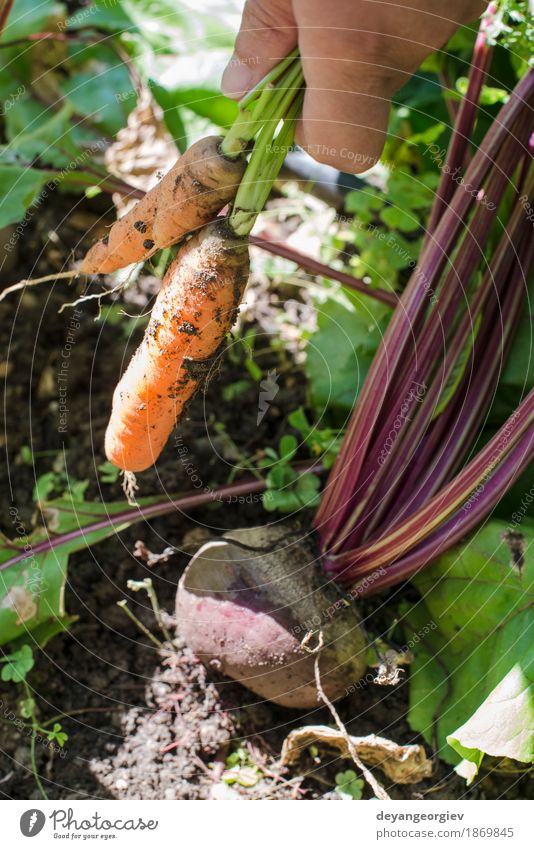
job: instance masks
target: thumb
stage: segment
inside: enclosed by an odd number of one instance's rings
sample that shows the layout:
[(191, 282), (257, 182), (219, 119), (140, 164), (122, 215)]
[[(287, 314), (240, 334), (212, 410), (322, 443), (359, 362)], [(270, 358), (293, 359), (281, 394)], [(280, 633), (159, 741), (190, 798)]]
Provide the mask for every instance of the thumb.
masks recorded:
[(298, 33), (292, 9), (291, 0), (247, 0), (244, 9), (239, 33), (236, 40), (234, 53), (224, 72), (221, 85), (223, 93), (229, 97), (239, 99), (259, 81), (296, 46)]

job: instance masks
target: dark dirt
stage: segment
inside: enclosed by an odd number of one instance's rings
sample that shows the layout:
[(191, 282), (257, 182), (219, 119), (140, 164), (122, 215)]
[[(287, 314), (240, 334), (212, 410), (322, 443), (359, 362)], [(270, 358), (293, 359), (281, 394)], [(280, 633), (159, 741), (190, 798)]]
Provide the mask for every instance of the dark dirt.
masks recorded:
[[(331, 798), (337, 772), (352, 765), (324, 752), (315, 761), (303, 759), (300, 771), (280, 772), (276, 762), (286, 733), (299, 725), (332, 722), (326, 708), (304, 713), (258, 702), (252, 693), (205, 670), (185, 646), (177, 644), (173, 652), (158, 651), (116, 605), (123, 598), (152, 632), (158, 631), (146, 597), (127, 588), (127, 581), (151, 575), (169, 628), (177, 583), (188, 557), (206, 533), (265, 522), (266, 515), (258, 501), (225, 507), (215, 503), (186, 516), (176, 513), (133, 528), (70, 558), (65, 607), (79, 618), (68, 633), (55, 637), (40, 655), (29, 679), (37, 697), (42, 722), (62, 713), (61, 724), (69, 736), (62, 757), (38, 744), (36, 764), (51, 799), (97, 798), (195, 799), (218, 798)], [(58, 306), (73, 299), (74, 288), (58, 282), (52, 291), (46, 284), (0, 305), (2, 340), (1, 369), (6, 378), (5, 422), (1, 433), (7, 464), (3, 467), (0, 506), (1, 529), (11, 534), (8, 509), (14, 503), (28, 530), (32, 520), (32, 489), (38, 476), (63, 463), (72, 480), (89, 480), (86, 499), (122, 500), (121, 484), (102, 484), (96, 467), (103, 462), (102, 444), (114, 386), (138, 338), (128, 338), (130, 325), (95, 322), (96, 302), (82, 303), (68, 364), (66, 432), (59, 431), (57, 374), (72, 315), (68, 310), (58, 315)], [(304, 400), (304, 380), (296, 367), (271, 350), (261, 365), (280, 368), (281, 390), (259, 429), (256, 424), (257, 386), (252, 382), (234, 402), (223, 401), (223, 388), (247, 376), (242, 364), (225, 354), (206, 397), (196, 397), (177, 443), (173, 438), (155, 468), (140, 476), (141, 495), (165, 495), (193, 488), (191, 466), (206, 485), (226, 482), (242, 454), (249, 456), (266, 445), (275, 445), (287, 428), (284, 415)], [(407, 680), (393, 687), (364, 686), (339, 704), (339, 711), (350, 733), (376, 733), (400, 743), (423, 742), (406, 724)], [(385, 786), (393, 798), (422, 799), (532, 797), (532, 779), (489, 771), (470, 789), (445, 763), (436, 761), (433, 778), (412, 786)], [(0, 793), (7, 798), (40, 798), (31, 769), (28, 735), (7, 720), (21, 695), (13, 685), (3, 684), (0, 689)], [(261, 776), (250, 789), (220, 782), (226, 758), (240, 744)], [(158, 281), (145, 275), (129, 288), (123, 305), (129, 314), (142, 312)], [(255, 314), (263, 329), (273, 333), (275, 296), (257, 283)], [(138, 538), (154, 553), (172, 546), (180, 551), (152, 568), (131, 553)], [(78, 244), (82, 212), (58, 232), (62, 245)], [(58, 267), (58, 256), (45, 255), (37, 269), (18, 264), (17, 275), (44, 273)], [(40, 248), (40, 233), (33, 224), (32, 239), (25, 242), (24, 255), (35, 256)], [(237, 449), (214, 427), (222, 421)], [(188, 469), (177, 453), (177, 445), (187, 448)], [(35, 458), (29, 462), (22, 446), (30, 446)], [(298, 319), (298, 301), (290, 304)]]

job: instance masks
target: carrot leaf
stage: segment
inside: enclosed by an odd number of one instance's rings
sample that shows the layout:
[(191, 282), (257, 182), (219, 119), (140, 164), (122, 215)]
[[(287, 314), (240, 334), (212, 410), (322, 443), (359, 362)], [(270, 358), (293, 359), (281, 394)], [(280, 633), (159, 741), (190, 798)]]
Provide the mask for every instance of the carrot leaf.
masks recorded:
[(525, 522), (513, 531), (504, 522), (492, 521), (465, 543), (451, 550), (413, 579), (422, 597), (420, 603), (407, 608), (405, 613), (406, 633), (420, 633), (424, 626), (434, 622), (437, 627), (427, 629), (425, 638), (416, 644), (411, 676), (409, 722), (413, 729), (422, 733), (430, 743), (436, 735), (440, 757), (453, 764), (464, 758), (478, 767), (484, 754), (527, 762), (534, 762), (534, 665), (532, 657), (532, 642), (534, 638), (534, 558), (528, 548), (534, 524)]

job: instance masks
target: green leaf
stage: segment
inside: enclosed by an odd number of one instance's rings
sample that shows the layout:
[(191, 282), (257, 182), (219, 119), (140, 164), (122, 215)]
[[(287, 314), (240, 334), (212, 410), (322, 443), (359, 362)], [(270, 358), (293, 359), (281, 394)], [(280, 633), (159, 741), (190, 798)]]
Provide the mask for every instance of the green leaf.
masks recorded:
[(309, 339), (306, 351), (305, 371), (307, 376), (310, 403), (317, 417), (322, 417), (327, 409), (343, 421), (347, 412), (351, 410), (371, 363), (381, 338), (390, 310), (363, 296), (359, 296), (339, 287), (331, 288), (325, 287), (312, 292), (317, 311), (317, 330)]
[(434, 196), (432, 189), (422, 177), (397, 169), (392, 174), (388, 182), (387, 192), (388, 200), (400, 208), (406, 210), (425, 210), (430, 209)]
[(52, 730), (48, 732), (47, 737), (48, 741), (57, 743), (59, 747), (63, 747), (65, 743), (68, 739), (68, 734), (62, 731), (62, 726), (58, 723), (54, 723)]
[(2, 667), (0, 676), (2, 680), (6, 682), (11, 681), (15, 683), (19, 683), (25, 679), (28, 672), (33, 668), (34, 664), (33, 652), (30, 646), (25, 644), (18, 650), (10, 654), (0, 658), (0, 662), (5, 663)]
[(263, 500), (263, 506), (269, 513), (277, 510), (284, 513), (291, 513), (303, 507), (300, 500), (296, 494), (290, 490), (282, 491), (274, 489), (275, 490), (268, 490), (264, 493)]
[(534, 287), (530, 286), (529, 295), (526, 299), (519, 324), (513, 338), (511, 349), (504, 368), (500, 383), (505, 385), (512, 386), (526, 394), (534, 385), (534, 344), (532, 318), (532, 303), (531, 298)]
[(279, 442), (279, 455), (281, 459), (287, 462), (293, 458), (298, 448), (298, 443), (296, 437), (290, 434), (287, 434), (282, 437)]
[(397, 229), (403, 232), (412, 232), (419, 229), (421, 225), (418, 217), (395, 206), (387, 206), (380, 213), (380, 218), (386, 225), (392, 229)]
[(364, 781), (358, 778), (356, 774), (353, 770), (346, 770), (348, 771), (338, 773), (335, 777), (336, 785), (335, 789), (338, 795), (344, 800), (360, 800), (362, 797), (362, 792), (364, 785)]
[(255, 786), (258, 782), (261, 776), (261, 775), (256, 766), (233, 766), (230, 770), (226, 770), (222, 776), (222, 781), (230, 785), (237, 784), (240, 786), (248, 788)]
[(33, 33), (43, 31), (47, 22), (51, 17), (63, 15), (65, 8), (64, 4), (50, 0), (15, 0), (8, 18), (7, 24), (2, 34), (0, 41), (10, 41), (23, 38)]
[[(528, 547), (534, 524), (523, 522), (521, 529), (526, 539), (525, 563), (521, 570), (516, 569), (509, 545), (501, 538), (508, 528), (505, 523), (492, 521), (461, 545), (454, 548), (413, 579), (424, 600), (405, 613), (406, 621), (414, 634), (420, 634), (431, 622), (435, 627), (426, 629), (424, 639), (414, 642), (415, 661), (411, 671), (409, 721), (412, 728), (422, 733), (430, 743), (435, 729), (440, 747), (440, 757), (455, 764), (460, 754), (465, 757), (465, 749), (531, 762), (534, 749), (534, 657), (532, 651), (534, 639), (534, 557)], [(480, 756), (474, 751), (473, 760)]]
[(128, 114), (135, 105), (136, 101), (135, 92), (128, 73), (123, 64), (113, 66), (98, 67), (94, 69), (80, 72), (62, 82), (61, 88), (65, 97), (77, 113), (88, 117), (104, 131), (114, 135), (126, 125)]
[[(0, 567), (14, 556), (26, 553), (25, 559), (0, 569), (0, 645), (16, 640), (30, 633), (35, 641), (42, 645), (52, 636), (67, 627), (73, 619), (66, 615), (64, 608), (64, 591), (69, 555), (99, 542), (123, 530), (135, 521), (113, 522), (113, 515), (130, 509), (127, 502), (102, 503), (80, 501), (69, 495), (62, 498), (41, 502), (39, 508), (47, 527), (38, 527), (26, 536), (20, 524), (22, 535), (12, 540), (0, 537)], [(40, 552), (35, 551), (36, 546), (54, 536), (67, 533), (72, 531), (80, 531), (76, 536), (63, 542), (53, 549)], [(87, 526), (110, 517), (110, 522), (97, 530), (83, 531)], [(153, 503), (158, 498), (140, 499), (141, 504)], [(74, 493), (78, 499), (81, 494), (79, 490)], [(15, 512), (13, 522), (17, 521)]]
[(318, 506), (320, 499), (320, 479), (312, 473), (307, 473), (298, 477), (294, 489), (296, 495), (301, 502), (301, 506), (309, 508)]
[(259, 382), (262, 380), (263, 374), (262, 370), (254, 360), (250, 358), (245, 359), (244, 364), (251, 377), (254, 381)]
[(39, 196), (50, 175), (46, 172), (38, 170), (6, 165), (0, 165), (0, 228), (12, 223), (21, 221), (29, 207), (34, 203)]
[(112, 484), (116, 482), (120, 474), (120, 470), (113, 464), (108, 460), (97, 466), (100, 480), (104, 484)]
[(465, 759), (474, 763), (479, 768), (484, 754), (506, 757), (528, 763), (534, 763), (534, 669), (529, 676), (518, 662), (504, 677), (470, 718), (459, 728), (447, 737), (448, 744)]
[(36, 703), (34, 699), (29, 697), (21, 700), (19, 704), (19, 709), (20, 715), (24, 718), (28, 718), (32, 717), (35, 713), (36, 707)]
[(166, 126), (174, 140), (180, 152), (184, 153), (188, 146), (187, 131), (181, 112), (180, 101), (170, 92), (154, 80), (149, 80), (149, 87), (156, 101), (162, 109)]

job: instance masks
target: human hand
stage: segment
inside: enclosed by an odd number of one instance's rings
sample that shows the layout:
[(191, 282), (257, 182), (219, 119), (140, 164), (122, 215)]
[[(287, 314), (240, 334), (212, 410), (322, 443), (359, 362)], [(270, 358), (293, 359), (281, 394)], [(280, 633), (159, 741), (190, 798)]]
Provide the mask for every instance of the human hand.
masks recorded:
[(298, 44), (307, 88), (296, 138), (298, 143), (317, 160), (345, 171), (357, 173), (367, 170), (378, 160), (384, 144), (391, 97), (414, 73), (426, 56), (446, 43), (460, 25), (470, 22), (483, 12), (486, 4), (480, 0), (347, 0), (247, 0), (233, 56), (223, 75), (222, 86), (225, 95), (238, 99), (251, 88), (278, 62)]

